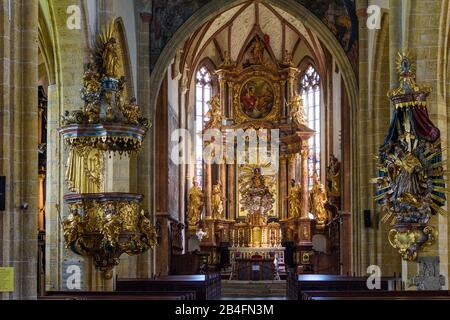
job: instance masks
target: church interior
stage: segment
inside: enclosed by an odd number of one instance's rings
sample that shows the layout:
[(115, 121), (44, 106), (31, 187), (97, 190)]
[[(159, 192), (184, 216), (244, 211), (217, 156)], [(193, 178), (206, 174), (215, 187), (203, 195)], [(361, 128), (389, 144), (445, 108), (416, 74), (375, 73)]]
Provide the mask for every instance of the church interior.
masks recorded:
[(292, 300), (449, 299), (450, 222), (446, 203), (449, 182), (447, 143), (450, 131), (450, 0), (427, 0), (2, 0), (0, 7), (0, 287), (0, 300), (180, 300), (275, 299)]

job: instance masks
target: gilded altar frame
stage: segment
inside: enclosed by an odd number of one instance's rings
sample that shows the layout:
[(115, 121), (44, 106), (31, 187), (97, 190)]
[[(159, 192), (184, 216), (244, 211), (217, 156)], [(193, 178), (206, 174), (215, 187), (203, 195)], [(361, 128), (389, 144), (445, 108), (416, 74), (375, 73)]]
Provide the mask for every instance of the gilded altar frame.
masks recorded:
[[(265, 70), (256, 70), (252, 68), (252, 69), (243, 73), (235, 82), (233, 86), (234, 97), (233, 100), (233, 108), (235, 124), (240, 124), (246, 122), (256, 123), (262, 121), (279, 121), (281, 117), (281, 77)], [(253, 118), (244, 113), (242, 110), (240, 99), (243, 88), (249, 81), (260, 79), (266, 81), (271, 87), (274, 97), (273, 105), (269, 114), (260, 118)]]

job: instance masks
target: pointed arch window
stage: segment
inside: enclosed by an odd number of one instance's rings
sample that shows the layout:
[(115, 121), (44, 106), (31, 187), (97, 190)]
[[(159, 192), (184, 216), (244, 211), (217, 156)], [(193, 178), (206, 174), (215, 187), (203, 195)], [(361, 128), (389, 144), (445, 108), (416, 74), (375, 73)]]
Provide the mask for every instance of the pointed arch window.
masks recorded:
[(309, 175), (309, 186), (312, 186), (312, 176), (315, 171), (320, 177), (321, 153), (321, 104), (320, 97), (321, 99), (320, 84), (320, 76), (313, 66), (311, 64), (300, 78), (300, 93), (302, 97), (305, 109), (306, 116), (309, 128), (313, 129), (317, 133), (309, 141), (309, 157), (308, 161)]
[(211, 99), (213, 88), (213, 84), (211, 72), (205, 65), (199, 68), (196, 74), (195, 110), (195, 130), (196, 134), (195, 145), (195, 177), (201, 186), (203, 183), (203, 155), (202, 132), (204, 125), (208, 120), (206, 116), (209, 109), (208, 103)]

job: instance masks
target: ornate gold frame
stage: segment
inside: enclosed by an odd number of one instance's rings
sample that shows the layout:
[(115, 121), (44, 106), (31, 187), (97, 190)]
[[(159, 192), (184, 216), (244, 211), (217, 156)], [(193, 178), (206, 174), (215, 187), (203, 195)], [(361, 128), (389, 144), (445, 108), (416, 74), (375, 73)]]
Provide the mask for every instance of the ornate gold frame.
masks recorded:
[[(281, 101), (281, 86), (279, 82), (280, 78), (273, 75), (265, 71), (249, 71), (242, 76), (237, 83), (235, 83), (233, 87), (234, 93), (233, 106), (235, 123), (238, 124), (244, 122), (276, 121), (280, 121), (281, 109), (280, 111)], [(241, 92), (245, 84), (254, 79), (262, 79), (266, 81), (271, 87), (273, 91), (274, 97), (274, 103), (271, 112), (266, 116), (260, 119), (255, 119), (250, 117), (243, 112), (241, 108), (240, 102), (240, 98)]]

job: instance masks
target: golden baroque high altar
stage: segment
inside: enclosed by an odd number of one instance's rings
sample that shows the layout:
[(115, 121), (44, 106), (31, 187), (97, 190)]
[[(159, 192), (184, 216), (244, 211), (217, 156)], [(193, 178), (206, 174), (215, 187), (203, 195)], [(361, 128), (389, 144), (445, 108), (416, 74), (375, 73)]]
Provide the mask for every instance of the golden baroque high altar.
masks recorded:
[(66, 181), (72, 194), (65, 195), (64, 199), (69, 211), (62, 223), (65, 245), (77, 254), (92, 257), (95, 267), (101, 271), (106, 279), (111, 279), (113, 268), (118, 265), (120, 256), (124, 253), (134, 255), (142, 253), (156, 245), (156, 232), (147, 212), (141, 208), (143, 195), (123, 192), (105, 192), (105, 181), (106, 153), (125, 155), (139, 152), (149, 126), (148, 120), (143, 117), (135, 98), (129, 98), (122, 60), (120, 54), (123, 49), (120, 45), (116, 27), (116, 21), (111, 21), (98, 37), (94, 54), (87, 65), (83, 78), (83, 87), (81, 91), (84, 107), (80, 110), (70, 112), (66, 111), (62, 119), (63, 126), (58, 130), (69, 149), (69, 154), (66, 175)]
[[(288, 52), (282, 62), (277, 61), (272, 55), (268, 45), (256, 34), (239, 55), (239, 60), (234, 62), (227, 56), (223, 65), (216, 71), (219, 81), (219, 94), (211, 99), (208, 115), (209, 120), (203, 128), (217, 130), (221, 136), (222, 150), (213, 149), (214, 157), (220, 151), (222, 156), (220, 163), (204, 163), (204, 181), (201, 191), (198, 185), (194, 190), (198, 196), (195, 201), (189, 203), (189, 212), (196, 212), (196, 219), (188, 213), (190, 236), (202, 229), (206, 233), (201, 242), (202, 249), (211, 252), (210, 263), (218, 264), (219, 255), (217, 250), (219, 246), (280, 248), (282, 242), (294, 242), (298, 253), (297, 258), (312, 248), (311, 212), (316, 213), (310, 206), (310, 197), (308, 185), (308, 140), (315, 132), (307, 127), (301, 98), (296, 92), (299, 70), (292, 65)], [(232, 136), (241, 129), (247, 135), (256, 137), (260, 149), (252, 149), (252, 145), (245, 143), (244, 149), (239, 149), (239, 141)], [(274, 145), (278, 148), (269, 151), (267, 159), (260, 157), (262, 147)], [(222, 197), (212, 197), (216, 185), (220, 185)], [(217, 215), (214, 208), (223, 207), (223, 214)], [(204, 140), (206, 145), (212, 142)], [(222, 202), (219, 207), (217, 201)]]

